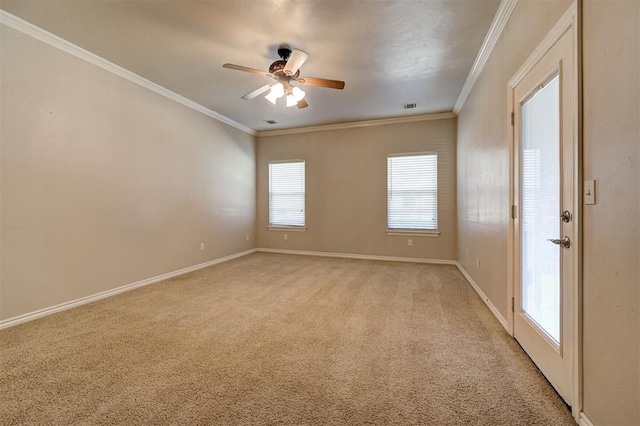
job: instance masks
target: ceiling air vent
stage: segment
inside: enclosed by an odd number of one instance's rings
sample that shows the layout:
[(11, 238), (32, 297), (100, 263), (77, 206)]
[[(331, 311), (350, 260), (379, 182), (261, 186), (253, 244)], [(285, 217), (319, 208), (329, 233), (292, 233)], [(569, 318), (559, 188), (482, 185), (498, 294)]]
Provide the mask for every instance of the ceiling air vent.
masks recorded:
[(262, 120), (265, 122), (271, 125), (276, 124), (278, 123), (274, 120)]
[(412, 109), (417, 107), (417, 103), (405, 103), (407, 104), (403, 104), (403, 109)]

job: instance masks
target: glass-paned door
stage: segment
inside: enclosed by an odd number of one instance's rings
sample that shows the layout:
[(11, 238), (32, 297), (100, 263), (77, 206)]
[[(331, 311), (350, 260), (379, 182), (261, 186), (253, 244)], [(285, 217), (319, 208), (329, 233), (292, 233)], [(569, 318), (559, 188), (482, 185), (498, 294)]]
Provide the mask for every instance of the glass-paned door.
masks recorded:
[(521, 79), (513, 88), (514, 122), (514, 201), (518, 213), (514, 218), (514, 300), (513, 329), (515, 338), (567, 403), (571, 404), (573, 396), (573, 291), (575, 284), (576, 251), (571, 243), (577, 234), (573, 215), (576, 210), (575, 155), (575, 120), (573, 41), (571, 32), (567, 32), (557, 42)]
[(559, 125), (560, 108), (559, 95), (559, 75), (555, 76), (541, 86), (522, 104), (521, 149), (522, 166), (521, 171), (521, 273), (522, 309), (558, 346), (560, 341), (560, 247), (547, 241), (549, 236), (556, 236), (560, 234), (560, 148)]

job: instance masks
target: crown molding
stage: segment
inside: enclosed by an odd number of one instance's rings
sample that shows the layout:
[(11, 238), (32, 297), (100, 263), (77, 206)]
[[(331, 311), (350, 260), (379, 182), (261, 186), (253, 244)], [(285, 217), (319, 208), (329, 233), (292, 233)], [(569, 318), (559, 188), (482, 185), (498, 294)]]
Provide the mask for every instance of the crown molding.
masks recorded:
[(203, 106), (147, 79), (86, 50), (41, 28), (34, 25), (3, 10), (0, 10), (0, 23), (12, 28), (85, 61), (167, 98), (219, 121), (251, 135), (256, 136), (257, 132), (225, 116)]
[(470, 71), (463, 87), (454, 106), (453, 110), (457, 115), (461, 110), (473, 87), (479, 76), (482, 72), (510, 16), (517, 4), (519, 0), (502, 0), (492, 22)]
[(336, 130), (356, 128), (406, 123), (424, 121), (449, 119), (456, 118), (457, 114), (453, 112), (444, 112), (446, 113), (428, 114), (372, 120), (350, 122), (315, 126), (268, 131), (261, 131), (257, 132), (257, 137), (265, 137), (303, 133)]

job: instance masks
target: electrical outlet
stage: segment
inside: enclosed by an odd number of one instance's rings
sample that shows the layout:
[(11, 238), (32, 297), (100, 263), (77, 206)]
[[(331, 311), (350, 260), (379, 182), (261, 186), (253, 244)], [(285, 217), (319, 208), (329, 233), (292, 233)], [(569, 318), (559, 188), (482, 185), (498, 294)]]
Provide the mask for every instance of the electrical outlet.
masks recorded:
[(203, 251), (205, 250), (205, 243), (201, 243), (200, 246), (200, 250)]
[(246, 241), (249, 241), (250, 238), (248, 234), (246, 236)]
[(413, 246), (413, 241), (412, 239), (408, 239), (408, 246), (411, 247)]
[(283, 238), (286, 242), (288, 239), (288, 235), (287, 234), (283, 234)]
[(477, 268), (480, 268), (480, 259), (478, 258), (477, 260), (476, 258)]

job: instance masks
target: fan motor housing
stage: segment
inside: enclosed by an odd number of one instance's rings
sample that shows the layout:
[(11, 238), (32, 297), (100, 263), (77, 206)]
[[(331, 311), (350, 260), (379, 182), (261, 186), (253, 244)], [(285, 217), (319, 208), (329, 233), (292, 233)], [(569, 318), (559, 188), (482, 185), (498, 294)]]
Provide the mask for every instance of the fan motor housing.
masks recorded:
[(285, 77), (287, 77), (287, 81), (291, 79), (297, 79), (300, 74), (300, 70), (297, 70), (296, 73), (290, 76), (286, 76), (284, 72), (284, 69), (286, 65), (287, 61), (283, 60), (279, 60), (272, 63), (269, 68), (269, 73), (274, 75), (278, 79)]

